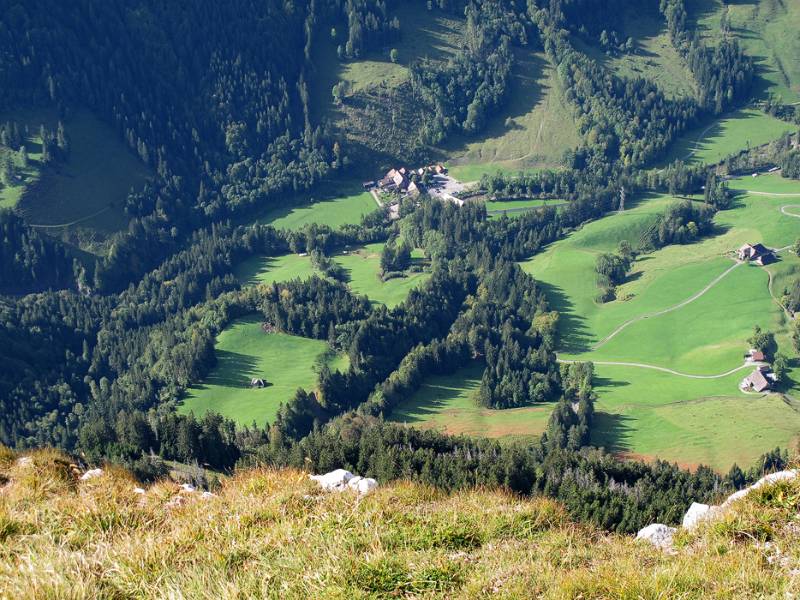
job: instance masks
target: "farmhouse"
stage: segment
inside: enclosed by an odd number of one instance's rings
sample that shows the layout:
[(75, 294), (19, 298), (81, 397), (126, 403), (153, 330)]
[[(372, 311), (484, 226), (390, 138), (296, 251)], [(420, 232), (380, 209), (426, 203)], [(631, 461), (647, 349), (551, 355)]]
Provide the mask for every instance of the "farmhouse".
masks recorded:
[(766, 375), (766, 367), (757, 367), (752, 373), (742, 380), (740, 387), (746, 391), (751, 390), (757, 392), (761, 392), (770, 389), (770, 382)]
[(749, 244), (746, 244), (739, 248), (737, 253), (739, 260), (752, 262), (761, 266), (773, 262), (774, 256), (773, 251), (759, 243), (753, 245)]
[(751, 349), (747, 355), (747, 359), (752, 362), (764, 362), (766, 359), (765, 354), (761, 351), (755, 349)]

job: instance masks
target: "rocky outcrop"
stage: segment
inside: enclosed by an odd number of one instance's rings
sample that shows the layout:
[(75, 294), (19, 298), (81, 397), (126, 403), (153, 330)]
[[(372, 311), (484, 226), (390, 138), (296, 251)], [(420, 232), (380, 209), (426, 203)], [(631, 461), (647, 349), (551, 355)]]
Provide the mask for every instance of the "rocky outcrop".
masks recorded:
[[(728, 497), (721, 505), (710, 505), (693, 502), (683, 517), (682, 524), (683, 528), (690, 531), (698, 527), (701, 523), (710, 521), (722, 515), (732, 504), (748, 495), (754, 490), (783, 481), (791, 481), (798, 477), (798, 470), (787, 470), (766, 475), (752, 485), (736, 492)], [(652, 524), (640, 530), (635, 538), (647, 541), (660, 549), (671, 550), (673, 535), (677, 529), (661, 524)]]
[(695, 528), (702, 522), (711, 519), (720, 511), (720, 507), (694, 502), (692, 504), (685, 514), (682, 521), (682, 527), (688, 530), (691, 530)]
[(636, 538), (638, 540), (644, 540), (661, 549), (671, 549), (673, 544), (673, 536), (676, 531), (676, 528), (661, 524), (652, 524), (638, 531)]
[(324, 491), (332, 492), (334, 491), (339, 492), (349, 490), (355, 491), (362, 495), (366, 494), (379, 486), (375, 479), (356, 476), (344, 469), (337, 469), (324, 475), (309, 475), (310, 479), (317, 482), (321, 486)]

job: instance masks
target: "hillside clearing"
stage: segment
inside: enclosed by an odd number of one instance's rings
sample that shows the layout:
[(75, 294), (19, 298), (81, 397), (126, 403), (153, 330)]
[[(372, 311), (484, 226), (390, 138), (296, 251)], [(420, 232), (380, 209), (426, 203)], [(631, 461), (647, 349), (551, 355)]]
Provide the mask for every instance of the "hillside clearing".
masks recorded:
[(293, 230), (301, 229), (309, 224), (315, 224), (326, 225), (332, 228), (337, 228), (345, 224), (355, 224), (360, 222), (363, 216), (377, 209), (377, 205), (371, 195), (354, 182), (347, 184), (332, 184), (321, 189), (328, 190), (319, 197), (319, 192), (309, 197), (306, 204), (293, 204), (270, 208), (255, 221), (261, 224), (267, 224), (279, 229), (283, 228)]
[(797, 2), (781, 0), (745, 0), (729, 3), (718, 0), (690, 0), (687, 4), (690, 15), (697, 20), (700, 32), (714, 43), (722, 37), (721, 22), (724, 14), (730, 23), (730, 35), (735, 36), (747, 54), (753, 58), (757, 68), (756, 92), (762, 99), (771, 94), (779, 96), (786, 102), (800, 101), (800, 37), (797, 33), (800, 28), (800, 6)]
[(54, 131), (59, 121), (55, 110), (17, 110), (2, 116), (2, 120), (12, 120), (27, 125), (31, 133), (26, 142), (30, 168), (25, 171), (25, 182), (21, 185), (0, 190), (0, 206), (15, 207), (30, 225), (39, 226), (44, 230), (86, 250), (98, 253), (104, 252), (103, 241), (107, 235), (127, 227), (128, 220), (124, 213), (125, 202), (129, 191), (140, 189), (151, 175), (150, 170), (120, 141), (116, 132), (87, 111), (81, 110), (63, 120), (70, 149), (66, 162), (57, 162), (44, 168), (41, 163), (41, 141), (37, 135), (41, 124)]
[[(347, 357), (330, 355), (326, 342), (278, 333), (266, 334), (261, 328), (262, 319), (257, 315), (236, 320), (218, 336), (215, 352), (217, 364), (202, 382), (191, 387), (179, 408), (182, 414), (194, 413), (197, 417), (209, 411), (217, 412), (241, 425), (257, 424), (262, 427), (274, 419), (280, 404), (288, 402), (300, 386), (309, 391), (315, 386), (317, 365), (326, 364), (332, 369), (346, 369)], [(251, 378), (264, 378), (268, 385), (263, 389), (252, 389), (250, 385)]]
[(685, 133), (672, 145), (664, 165), (678, 159), (687, 163), (696, 164), (700, 163), (713, 164), (719, 163), (726, 157), (737, 152), (762, 145), (779, 138), (786, 133), (793, 132), (797, 129), (789, 123), (770, 116), (755, 108), (745, 108), (724, 116), (710, 124), (705, 124)]
[(463, 434), (487, 437), (498, 437), (531, 438), (540, 435), (546, 428), (553, 404), (543, 404), (515, 409), (493, 410), (478, 406), (475, 401), (475, 394), (480, 385), (481, 377), (485, 366), (481, 363), (474, 363), (449, 375), (434, 376), (427, 378), (418, 391), (393, 411), (387, 420), (423, 428), (429, 428), (453, 435)]
[(578, 146), (580, 141), (569, 104), (564, 95), (555, 72), (543, 53), (517, 48), (507, 104), (487, 125), (482, 133), (473, 138), (455, 137), (442, 148), (450, 157), (448, 163), (454, 176), (465, 181), (478, 180), (483, 173), (494, 173), (498, 170), (509, 172), (559, 166), (565, 151)]
[[(410, 290), (418, 287), (430, 278), (430, 272), (411, 272), (402, 277), (398, 277), (382, 281), (380, 277), (380, 259), (384, 244), (376, 243), (335, 255), (334, 260), (346, 269), (349, 278), (348, 285), (354, 293), (367, 296), (371, 301), (381, 303), (391, 308), (405, 300)], [(411, 259), (421, 269), (423, 262), (421, 258)]]

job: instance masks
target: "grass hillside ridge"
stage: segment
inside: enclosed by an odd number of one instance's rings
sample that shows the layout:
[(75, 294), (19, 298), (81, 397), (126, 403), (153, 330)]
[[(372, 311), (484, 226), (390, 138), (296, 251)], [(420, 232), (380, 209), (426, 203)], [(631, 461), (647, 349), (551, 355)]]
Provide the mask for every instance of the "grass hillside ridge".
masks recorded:
[(386, 484), (363, 498), (354, 493), (325, 493), (301, 471), (252, 469), (225, 479), (213, 495), (183, 494), (176, 483), (161, 482), (135, 493), (136, 481), (125, 471), (112, 468), (85, 481), (65, 454), (43, 449), (22, 457), (0, 446), (0, 598), (301, 598), (452, 597), (633, 598), (678, 597), (682, 598), (789, 597), (800, 590), (800, 523), (800, 481), (786, 481), (754, 491), (719, 519), (676, 535), (675, 553), (662, 552), (645, 543), (570, 521), (561, 505), (543, 498), (522, 499), (501, 491), (475, 490), (451, 494), (408, 482)]

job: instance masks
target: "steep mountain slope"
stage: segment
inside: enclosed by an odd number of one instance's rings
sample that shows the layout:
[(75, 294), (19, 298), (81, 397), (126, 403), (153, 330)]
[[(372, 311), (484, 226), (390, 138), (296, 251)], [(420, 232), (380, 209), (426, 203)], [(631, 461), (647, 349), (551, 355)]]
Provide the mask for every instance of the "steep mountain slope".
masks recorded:
[(181, 491), (177, 484), (162, 483), (134, 492), (136, 482), (125, 472), (112, 470), (82, 482), (66, 456), (44, 450), (21, 459), (3, 449), (0, 459), (0, 596), (14, 598), (55, 597), (92, 598), (396, 597), (691, 598), (776, 598), (798, 592), (799, 529), (794, 516), (800, 506), (800, 484), (784, 482), (756, 490), (723, 516), (692, 531), (680, 531), (673, 550), (663, 552), (630, 536), (611, 535), (570, 521), (561, 507), (545, 499), (522, 500), (501, 492), (480, 490), (448, 495), (417, 484), (399, 483), (382, 487), (363, 497), (350, 492), (325, 494), (301, 472), (262, 470), (245, 471), (226, 481), (213, 495)]

